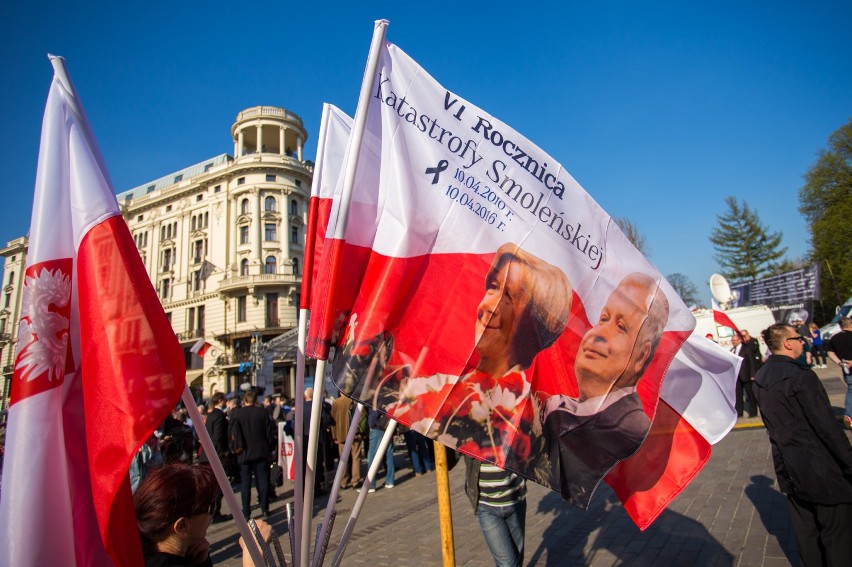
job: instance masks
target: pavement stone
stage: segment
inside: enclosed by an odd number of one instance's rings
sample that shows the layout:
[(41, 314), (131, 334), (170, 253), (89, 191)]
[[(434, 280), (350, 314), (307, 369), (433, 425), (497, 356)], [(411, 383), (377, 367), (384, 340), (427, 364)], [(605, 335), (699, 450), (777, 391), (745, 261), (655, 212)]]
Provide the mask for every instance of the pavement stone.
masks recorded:
[[(714, 448), (712, 456), (699, 475), (643, 534), (632, 524), (609, 486), (601, 485), (586, 512), (567, 505), (557, 493), (528, 482), (528, 503), (525, 557), (525, 566), (587, 565), (592, 566), (628, 565), (774, 567), (800, 564), (785, 495), (778, 492), (767, 434), (759, 418), (740, 419), (736, 428)], [(397, 473), (394, 491), (381, 488), (367, 498), (342, 561), (342, 566), (397, 567), (441, 566), (442, 560), (434, 472), (416, 478), (403, 451), (396, 454)], [(449, 472), (456, 566), (483, 567), (493, 564), (464, 491), (464, 468), (461, 464)], [(212, 524), (208, 533), (214, 565), (232, 567), (241, 565), (239, 544), (234, 523)], [(330, 564), (358, 493), (349, 489), (341, 494), (325, 564)], [(836, 369), (817, 369), (837, 415), (841, 416), (846, 387)], [(292, 499), (292, 489), (273, 502), (271, 524), (281, 536), (288, 563), (292, 567), (283, 505)], [(314, 527), (323, 517), (326, 498), (321, 496), (315, 503)]]

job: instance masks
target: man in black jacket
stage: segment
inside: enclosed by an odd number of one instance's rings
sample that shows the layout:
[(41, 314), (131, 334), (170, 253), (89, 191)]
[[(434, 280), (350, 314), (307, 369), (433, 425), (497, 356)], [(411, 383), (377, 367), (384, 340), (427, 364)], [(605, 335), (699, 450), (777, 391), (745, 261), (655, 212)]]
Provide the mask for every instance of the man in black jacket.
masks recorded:
[(753, 418), (758, 416), (758, 410), (753, 391), (752, 384), (756, 372), (755, 361), (750, 345), (745, 344), (740, 335), (735, 333), (732, 337), (732, 347), (731, 351), (742, 359), (742, 361), (739, 371), (736, 386), (736, 392), (735, 407), (738, 417), (742, 417), (744, 409), (743, 395), (748, 405), (748, 409), (749, 417)]
[(276, 433), (274, 424), (266, 410), (256, 404), (257, 396), (255, 390), (249, 390), (244, 395), (242, 407), (233, 411), (231, 418), (231, 433), (236, 451), (241, 473), (241, 497), (244, 517), (248, 519), (250, 515), (250, 495), (252, 476), (254, 475), (257, 490), (259, 494), (262, 517), (265, 519), (269, 517), (269, 477), (270, 459), (274, 450)]
[(852, 563), (852, 447), (835, 419), (826, 393), (816, 373), (795, 361), (803, 352), (805, 339), (790, 325), (776, 324), (764, 330), (763, 337), (772, 355), (757, 373), (754, 390), (770, 439), (779, 488), (788, 498), (801, 561), (806, 566), (815, 565), (846, 566)]
[[(205, 426), (210, 436), (213, 445), (216, 452), (223, 464), (227, 461), (228, 453), (228, 425), (226, 416), (224, 411), (225, 405), (225, 395), (221, 392), (215, 392), (211, 399), (211, 410), (208, 415)], [(231, 517), (222, 516), (221, 511), (222, 493), (220, 489), (217, 493), (213, 517), (213, 523), (223, 522)], [(203, 450), (200, 456), (200, 462), (205, 463), (209, 463), (209, 458)]]

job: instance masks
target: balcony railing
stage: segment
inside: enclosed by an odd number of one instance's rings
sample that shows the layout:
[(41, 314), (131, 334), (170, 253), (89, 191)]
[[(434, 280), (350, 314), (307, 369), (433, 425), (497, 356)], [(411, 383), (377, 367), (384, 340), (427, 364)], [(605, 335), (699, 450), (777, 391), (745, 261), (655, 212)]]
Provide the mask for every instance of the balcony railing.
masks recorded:
[(267, 286), (281, 284), (301, 284), (301, 275), (283, 274), (254, 274), (256, 275), (237, 276), (221, 280), (218, 289), (221, 292), (228, 291), (234, 289), (251, 286)]
[(204, 336), (204, 329), (198, 329), (177, 333), (176, 335), (179, 341), (184, 342), (182, 341), (198, 340)]

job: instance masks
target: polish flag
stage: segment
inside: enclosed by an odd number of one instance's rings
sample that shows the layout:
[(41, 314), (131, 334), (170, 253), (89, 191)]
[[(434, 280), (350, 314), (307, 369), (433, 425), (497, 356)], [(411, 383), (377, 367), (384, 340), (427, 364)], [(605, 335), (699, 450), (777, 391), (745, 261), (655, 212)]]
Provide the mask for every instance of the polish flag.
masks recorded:
[(714, 320), (718, 325), (728, 327), (735, 331), (738, 335), (742, 334), (736, 325), (722, 309), (716, 301), (715, 299), (711, 299), (712, 303), (712, 308)]
[(321, 256), (329, 221), (335, 190), (338, 185), (339, 175), (344, 161), (353, 119), (332, 104), (324, 104), (318, 139), (318, 147), (313, 175), (309, 205), (303, 275), (300, 302), (300, 309), (310, 309), (313, 287), (317, 274), (318, 260)]
[[(598, 481), (624, 463), (658, 457), (654, 452), (635, 452), (648, 434), (679, 450), (684, 436), (693, 446), (726, 430), (715, 421), (733, 405), (720, 385), (733, 378), (725, 358), (684, 348), (696, 320), (664, 278), (632, 245), (609, 216), (555, 160), (503, 122), (442, 87), (395, 45), (382, 42), (377, 48), (377, 73), (367, 73), (343, 170), (340, 198), (334, 201), (317, 281), (326, 270), (333, 285), (314, 289), (308, 354), (324, 359), (333, 341), (338, 347), (333, 374), (340, 390), (384, 411), (407, 426), (477, 458), (490, 461), (558, 490), (575, 505), (586, 508)], [(577, 432), (605, 415), (605, 409), (627, 401), (638, 404), (644, 424), (636, 444), (616, 448), (604, 442), (573, 458), (561, 454), (562, 444), (538, 426), (559, 407), (577, 416)], [(634, 496), (635, 509), (626, 508), (638, 525), (650, 521), (700, 469), (709, 453), (694, 451), (672, 461), (693, 467), (677, 478), (624, 475), (607, 476), (624, 502)], [(614, 383), (618, 376), (641, 375), (636, 386), (616, 387), (594, 400), (597, 410), (591, 412), (574, 369), (603, 364)], [(592, 344), (604, 329), (615, 329), (629, 337), (628, 348), (607, 353)], [(587, 460), (596, 462), (585, 473), (592, 481), (577, 489), (553, 475)], [(668, 306), (656, 339), (639, 341), (638, 330), (655, 326), (650, 307), (658, 300)], [(618, 299), (635, 286), (648, 294), (618, 307)], [(626, 322), (638, 308), (643, 315), (638, 323)], [(518, 270), (499, 268), (504, 257)], [(650, 504), (640, 497), (650, 494), (658, 499)], [(670, 373), (682, 364), (690, 370)], [(610, 450), (617, 458), (600, 456)]]
[(190, 352), (194, 353), (200, 357), (203, 357), (208, 350), (213, 346), (203, 338), (201, 338), (191, 347)]
[(184, 356), (154, 291), (117, 204), (113, 189), (81, 104), (61, 57), (50, 57), (55, 71), (45, 110), (36, 183), (16, 361), (11, 391), (0, 516), (0, 564), (20, 566), (55, 565), (143, 565), (143, 561), (128, 477), (129, 463), (141, 445), (176, 405), (185, 386)]

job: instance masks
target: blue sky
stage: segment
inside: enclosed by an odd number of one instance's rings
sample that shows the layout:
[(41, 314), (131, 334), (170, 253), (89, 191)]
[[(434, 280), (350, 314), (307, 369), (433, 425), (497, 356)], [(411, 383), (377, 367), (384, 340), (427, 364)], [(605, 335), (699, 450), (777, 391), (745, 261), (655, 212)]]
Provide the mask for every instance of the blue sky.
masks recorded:
[(706, 281), (717, 268), (708, 238), (728, 194), (746, 200), (772, 230), (781, 230), (791, 258), (807, 253), (807, 228), (797, 209), (802, 178), (831, 133), (852, 116), (852, 35), (848, 34), (852, 3), (822, 2), (807, 6), (792, 2), (589, 2), (452, 4), (280, 2), (150, 2), (143, 3), (83, 2), (81, 6), (53, 2), (5, 3), (0, 7), (0, 160), (2, 203), (0, 210), (0, 242), (26, 234), (29, 222), (42, 116), (52, 72), (46, 53), (65, 56), (118, 192), (234, 149), (228, 132), (239, 110), (256, 105), (282, 106), (302, 116), (309, 134), (305, 157), (314, 157), (322, 102), (330, 102), (353, 114), (375, 18), (389, 19), (388, 40), (400, 46), (445, 86), (508, 123), (555, 157), (613, 217), (629, 217), (647, 238), (651, 259), (665, 276), (676, 271), (688, 275), (710, 301)]

